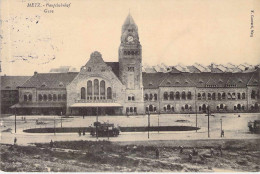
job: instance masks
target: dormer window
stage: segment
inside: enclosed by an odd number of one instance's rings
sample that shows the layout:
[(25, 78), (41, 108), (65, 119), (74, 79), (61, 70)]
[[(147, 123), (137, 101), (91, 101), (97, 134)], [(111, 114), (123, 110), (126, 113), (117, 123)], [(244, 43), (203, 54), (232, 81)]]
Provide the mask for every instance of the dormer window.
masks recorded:
[(91, 72), (91, 67), (88, 67), (87, 70), (89, 72)]
[(180, 82), (178, 81), (176, 81), (175, 84), (180, 84)]
[(149, 84), (149, 86), (152, 86), (153, 85), (151, 81)]
[(185, 84), (188, 84), (188, 81), (185, 81)]
[(258, 82), (259, 81), (255, 79), (253, 83), (257, 84)]
[(40, 86), (42, 87), (46, 87), (47, 86), (45, 82)]
[(219, 78), (219, 83), (223, 83), (224, 82), (220, 79)]
[(172, 83), (169, 81), (167, 81), (168, 86), (170, 84)]
[(61, 81), (59, 84), (59, 87), (63, 87), (64, 85)]
[(203, 83), (203, 82), (200, 78), (199, 83)]

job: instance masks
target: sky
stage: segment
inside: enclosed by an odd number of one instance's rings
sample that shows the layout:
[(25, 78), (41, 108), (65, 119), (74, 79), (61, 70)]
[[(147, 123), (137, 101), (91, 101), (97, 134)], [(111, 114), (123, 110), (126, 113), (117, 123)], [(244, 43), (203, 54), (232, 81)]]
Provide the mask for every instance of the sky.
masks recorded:
[[(118, 61), (118, 50), (120, 43), (121, 27), (130, 11), (138, 27), (140, 42), (142, 46), (142, 52), (143, 64), (152, 65), (163, 63), (167, 65), (176, 65), (180, 63), (184, 65), (191, 65), (197, 62), (203, 65), (209, 65), (210, 63), (223, 64), (231, 63), (237, 65), (247, 63), (255, 65), (260, 63), (260, 0), (152, 0), (63, 0), (48, 0), (36, 1), (41, 3), (41, 7), (27, 7), (28, 3), (35, 2), (31, 0), (1, 0), (1, 17), (1, 35), (0, 50), (2, 74), (11, 75), (31, 75), (36, 71), (42, 73), (48, 72), (52, 68), (56, 68), (60, 66), (71, 66), (80, 69), (88, 60), (92, 52), (97, 51), (101, 52), (104, 61)], [(66, 3), (70, 7), (47, 8), (47, 4)], [(253, 25), (254, 35), (250, 38), (251, 28), (251, 18), (253, 18)], [(53, 13), (44, 13), (45, 8), (48, 12), (53, 9)]]

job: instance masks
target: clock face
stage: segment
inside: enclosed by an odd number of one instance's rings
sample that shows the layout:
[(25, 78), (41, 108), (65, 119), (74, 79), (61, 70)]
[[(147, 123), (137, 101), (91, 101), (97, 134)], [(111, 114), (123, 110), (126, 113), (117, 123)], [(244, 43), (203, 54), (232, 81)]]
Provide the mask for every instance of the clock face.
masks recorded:
[(133, 36), (128, 36), (127, 41), (129, 42), (133, 42), (134, 39)]

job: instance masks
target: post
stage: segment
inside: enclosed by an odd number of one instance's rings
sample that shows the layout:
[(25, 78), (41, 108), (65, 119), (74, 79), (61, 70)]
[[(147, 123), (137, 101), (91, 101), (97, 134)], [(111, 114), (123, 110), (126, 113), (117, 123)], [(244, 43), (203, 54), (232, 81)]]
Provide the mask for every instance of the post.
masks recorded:
[(149, 140), (149, 135), (150, 123), (150, 112), (148, 110), (148, 138)]
[(209, 120), (210, 112), (209, 105), (208, 108), (208, 139), (210, 136), (210, 132), (209, 131), (210, 125)]
[(15, 134), (16, 132), (16, 106), (15, 108)]
[(221, 123), (221, 138), (222, 136), (222, 118), (220, 119)]
[(196, 88), (195, 91), (195, 98), (194, 96), (195, 100), (195, 105), (196, 119), (196, 133), (197, 131), (197, 104), (196, 99), (197, 101), (196, 96)]
[(54, 118), (54, 135), (56, 135), (55, 124), (55, 115)]
[(61, 112), (61, 129), (62, 127), (62, 110)]
[(159, 121), (160, 111), (158, 114), (158, 134), (159, 132)]
[(97, 106), (97, 110), (96, 123), (96, 139), (98, 139), (98, 124), (97, 126), (98, 122), (98, 108)]

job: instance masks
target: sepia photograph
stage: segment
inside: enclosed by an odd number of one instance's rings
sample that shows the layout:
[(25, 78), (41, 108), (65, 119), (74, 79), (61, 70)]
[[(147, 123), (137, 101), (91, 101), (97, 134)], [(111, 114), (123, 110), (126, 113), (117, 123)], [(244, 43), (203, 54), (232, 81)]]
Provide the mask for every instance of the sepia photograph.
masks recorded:
[(88, 0), (0, 0), (0, 107), (0, 171), (4, 173), (9, 172), (85, 172), (129, 172), (141, 173), (152, 172), (160, 173), (201, 172), (260, 172), (260, 0), (254, 0)]

